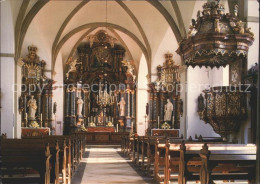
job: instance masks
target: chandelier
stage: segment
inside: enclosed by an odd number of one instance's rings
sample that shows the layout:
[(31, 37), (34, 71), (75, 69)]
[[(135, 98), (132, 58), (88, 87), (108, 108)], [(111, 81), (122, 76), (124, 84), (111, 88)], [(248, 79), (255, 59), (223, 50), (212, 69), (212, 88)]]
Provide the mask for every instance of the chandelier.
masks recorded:
[(102, 107), (104, 107), (108, 105), (112, 105), (115, 101), (115, 96), (111, 91), (111, 89), (109, 93), (108, 94), (107, 89), (106, 87), (103, 91), (99, 86), (99, 89), (97, 97), (97, 104)]

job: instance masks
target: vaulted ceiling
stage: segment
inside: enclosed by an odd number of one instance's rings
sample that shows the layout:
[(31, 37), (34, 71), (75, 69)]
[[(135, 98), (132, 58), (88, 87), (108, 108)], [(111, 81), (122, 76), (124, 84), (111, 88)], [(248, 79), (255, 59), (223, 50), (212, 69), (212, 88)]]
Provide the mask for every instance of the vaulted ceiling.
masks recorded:
[(84, 40), (87, 35), (92, 34), (101, 29), (106, 29), (113, 37), (117, 38), (118, 42), (126, 48), (127, 52), (127, 58), (135, 60), (137, 69), (141, 56), (145, 56), (149, 70), (156, 52), (166, 34), (168, 29), (170, 28), (175, 39), (176, 45), (186, 34), (196, 3), (201, 3), (201, 1), (182, 1), (170, 0), (166, 1), (150, 0), (134, 1), (110, 0), (106, 1), (102, 0), (85, 0), (81, 1), (75, 0), (67, 1), (57, 0), (53, 1), (39, 0), (10, 0), (12, 5), (15, 28), (15, 49), (16, 59), (27, 54), (27, 46), (32, 43), (41, 48), (42, 53), (47, 53), (44, 59), (50, 63), (49, 69), (54, 69), (58, 54), (61, 54), (63, 63), (71, 56), (80, 42)]

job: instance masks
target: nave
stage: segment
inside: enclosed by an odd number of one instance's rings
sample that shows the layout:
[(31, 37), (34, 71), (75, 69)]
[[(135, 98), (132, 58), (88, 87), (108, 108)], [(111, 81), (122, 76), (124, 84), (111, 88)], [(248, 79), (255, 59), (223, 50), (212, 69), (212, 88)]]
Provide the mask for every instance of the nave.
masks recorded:
[(125, 184), (127, 183), (140, 184), (149, 183), (153, 183), (152, 178), (142, 175), (134, 166), (129, 158), (122, 155), (120, 146), (110, 145), (100, 145), (92, 146), (87, 146), (86, 151), (83, 157), (78, 169), (75, 173), (72, 179), (72, 184), (84, 184), (86, 183), (91, 184), (100, 183), (100, 184), (104, 183), (108, 184), (121, 183)]

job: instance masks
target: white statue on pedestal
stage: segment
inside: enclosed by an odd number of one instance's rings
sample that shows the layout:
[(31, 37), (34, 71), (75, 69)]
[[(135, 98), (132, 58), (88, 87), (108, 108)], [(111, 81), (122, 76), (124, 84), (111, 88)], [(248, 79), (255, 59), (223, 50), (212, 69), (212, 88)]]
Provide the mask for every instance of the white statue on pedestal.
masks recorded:
[(119, 116), (125, 116), (125, 107), (126, 101), (125, 103), (124, 97), (121, 97), (121, 101), (117, 104), (120, 106)]
[(83, 103), (84, 103), (81, 97), (80, 95), (77, 101), (77, 114), (78, 116), (82, 116), (82, 111)]
[(165, 106), (164, 113), (165, 111), (164, 117), (164, 121), (171, 121), (173, 109), (173, 105), (170, 100), (171, 99), (167, 99), (167, 104)]
[(31, 120), (35, 120), (35, 116), (37, 108), (36, 100), (35, 100), (33, 95), (32, 95), (30, 100), (28, 101), (27, 106), (28, 108), (29, 106), (29, 110), (28, 119)]

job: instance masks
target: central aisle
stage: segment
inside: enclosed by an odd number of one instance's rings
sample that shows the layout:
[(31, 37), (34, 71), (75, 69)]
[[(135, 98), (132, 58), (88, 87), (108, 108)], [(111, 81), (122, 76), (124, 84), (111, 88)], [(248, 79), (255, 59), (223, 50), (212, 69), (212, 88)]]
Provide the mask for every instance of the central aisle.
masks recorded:
[(79, 167), (74, 175), (72, 179), (72, 184), (95, 184), (104, 183), (108, 184), (121, 183), (125, 184), (129, 183), (140, 184), (149, 183), (153, 183), (151, 178), (145, 177), (138, 174), (132, 166), (131, 160), (128, 159), (128, 157), (122, 157), (120, 153), (121, 150), (119, 146), (99, 145), (97, 146), (87, 146), (87, 149), (83, 159), (82, 160)]

